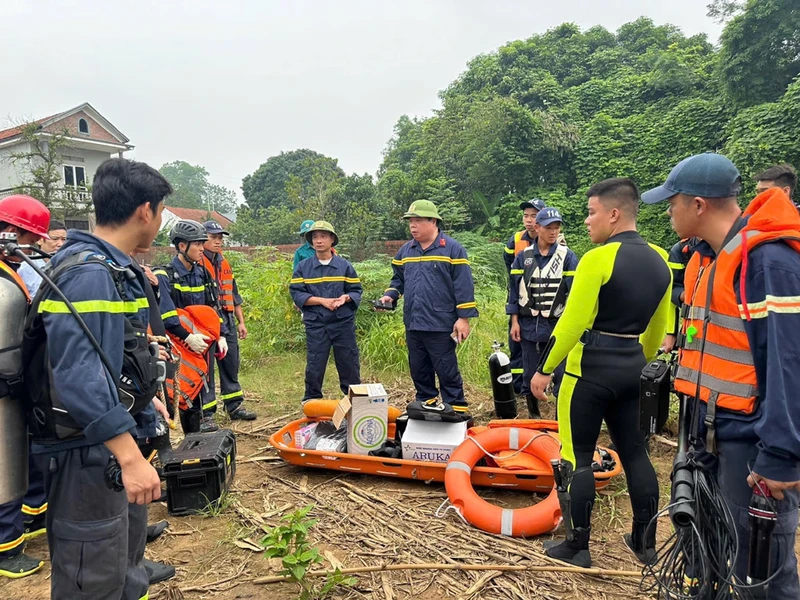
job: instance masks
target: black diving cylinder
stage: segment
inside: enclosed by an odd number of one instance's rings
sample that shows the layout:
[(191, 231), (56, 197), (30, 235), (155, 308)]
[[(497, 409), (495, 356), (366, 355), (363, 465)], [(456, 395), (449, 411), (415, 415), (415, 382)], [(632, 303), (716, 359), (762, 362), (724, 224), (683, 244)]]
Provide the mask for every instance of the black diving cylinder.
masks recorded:
[(509, 356), (499, 350), (503, 344), (496, 341), (492, 344), (493, 351), (489, 359), (489, 370), (492, 386), (492, 390), (496, 417), (502, 419), (513, 419), (517, 417), (516, 398), (513, 386), (513, 379)]

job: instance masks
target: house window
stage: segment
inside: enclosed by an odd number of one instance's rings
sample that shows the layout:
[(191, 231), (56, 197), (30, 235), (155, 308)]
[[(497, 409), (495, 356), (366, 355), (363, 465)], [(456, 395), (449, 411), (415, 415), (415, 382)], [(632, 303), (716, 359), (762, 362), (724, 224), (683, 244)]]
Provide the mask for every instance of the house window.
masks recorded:
[(89, 134), (89, 129), (88, 122), (84, 119), (82, 117), (79, 121), (79, 132), (85, 134)]
[(88, 218), (82, 217), (67, 217), (65, 220), (65, 226), (69, 229), (78, 229), (84, 231), (90, 231), (89, 221)]
[(82, 166), (64, 165), (64, 176), (65, 186), (70, 187), (85, 187), (86, 178), (85, 177), (85, 168)]

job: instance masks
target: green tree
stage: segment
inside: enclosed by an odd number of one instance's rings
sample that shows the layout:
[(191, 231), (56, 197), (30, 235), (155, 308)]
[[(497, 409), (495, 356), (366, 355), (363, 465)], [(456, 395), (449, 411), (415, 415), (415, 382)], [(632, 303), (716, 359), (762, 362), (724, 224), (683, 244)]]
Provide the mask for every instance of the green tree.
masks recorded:
[(765, 168), (778, 163), (788, 162), (796, 166), (800, 166), (800, 147), (797, 142), (800, 137), (800, 79), (796, 79), (788, 88), (778, 102), (761, 104), (739, 111), (727, 126), (727, 139), (723, 151), (738, 167), (743, 176), (745, 191), (742, 198), (751, 198), (755, 190), (753, 176)]
[(44, 132), (41, 124), (34, 122), (27, 122), (20, 125), (22, 141), (21, 150), (10, 152), (5, 160), (15, 167), (22, 177), (22, 182), (15, 188), (15, 192), (29, 195), (39, 200), (51, 209), (54, 216), (62, 218), (66, 216), (88, 212), (91, 207), (88, 181), (76, 182), (73, 188), (66, 187), (63, 182), (63, 155), (70, 143), (70, 131), (66, 128), (53, 132)]
[(285, 183), (285, 192), (288, 199), (287, 207), (301, 212), (313, 220), (336, 220), (331, 216), (337, 214), (340, 210), (340, 189), (345, 178), (343, 172), (336, 164), (337, 160), (322, 156), (306, 158), (302, 164), (303, 175), (289, 174)]
[(232, 238), (247, 246), (261, 246), (297, 243), (299, 226), (301, 218), (297, 211), (292, 211), (285, 207), (271, 207), (264, 209), (252, 209), (246, 206), (242, 206), (238, 208), (236, 221), (229, 227)]
[(795, 0), (748, 0), (743, 12), (732, 19), (725, 28), (721, 37), (721, 47), (719, 59), (719, 75), (729, 98), (737, 107), (745, 107), (777, 100), (782, 96), (787, 86), (800, 72), (800, 8)]
[(321, 173), (323, 179), (330, 179), (334, 174), (344, 178), (344, 172), (339, 168), (337, 159), (328, 157), (308, 149), (299, 149), (271, 157), (254, 172), (243, 179), (242, 189), (246, 202), (250, 208), (290, 207), (293, 201), (289, 195), (287, 185), (292, 177), (299, 178), (300, 189), (313, 187), (312, 179), (317, 175), (317, 184)]
[(708, 11), (706, 15), (718, 23), (724, 23), (728, 21), (734, 16), (743, 10), (746, 3), (745, 0), (712, 0), (707, 6)]
[(168, 206), (202, 209), (227, 213), (235, 212), (236, 202), (235, 192), (221, 186), (212, 184), (208, 181), (209, 173), (204, 167), (197, 165), (192, 165), (184, 161), (174, 161), (169, 163), (165, 163), (159, 170), (164, 177), (169, 181), (173, 188), (173, 192), (168, 198), (166, 202)]

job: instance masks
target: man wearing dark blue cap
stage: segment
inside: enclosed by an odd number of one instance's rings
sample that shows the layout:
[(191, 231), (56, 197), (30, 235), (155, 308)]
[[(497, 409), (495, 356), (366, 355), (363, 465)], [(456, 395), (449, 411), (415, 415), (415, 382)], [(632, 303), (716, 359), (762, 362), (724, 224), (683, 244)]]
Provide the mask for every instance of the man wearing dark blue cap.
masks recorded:
[[(217, 287), (220, 317), (223, 321), (228, 351), (221, 357), (217, 357), (220, 380), (220, 398), (223, 402), (231, 420), (256, 420), (256, 414), (242, 406), (244, 398), (241, 386), (238, 381), (240, 361), (238, 340), (246, 338), (247, 332), (242, 307), (242, 301), (232, 268), (222, 253), (224, 235), (230, 235), (217, 221), (209, 220), (204, 223), (208, 238), (204, 244), (203, 261), (206, 269)], [(217, 409), (216, 400), (203, 406), (203, 418), (212, 418)]]
[[(537, 234), (535, 243), (521, 251), (515, 258), (510, 271), (510, 287), (506, 313), (511, 317), (511, 338), (522, 346), (523, 382), (527, 407), (531, 418), (540, 418), (538, 399), (530, 392), (530, 381), (536, 370), (541, 355), (564, 308), (578, 260), (576, 255), (564, 245), (557, 244), (563, 219), (559, 211), (552, 207), (546, 207), (539, 212), (535, 220)], [(564, 362), (554, 371), (554, 392), (557, 397), (564, 371)]]
[[(539, 212), (545, 208), (545, 204), (541, 199), (534, 198), (520, 203), (519, 207), (523, 212), (523, 221), (524, 229), (515, 233), (510, 237), (504, 250), (504, 258), (507, 269), (510, 273), (515, 258), (520, 252), (534, 244), (536, 237), (536, 218)], [(528, 392), (528, 387), (523, 382), (523, 370), (522, 345), (511, 336), (511, 320), (509, 320), (509, 331), (508, 340), (511, 364), (510, 364), (515, 393), (519, 395)]]
[(685, 273), (685, 299), (679, 361), (674, 384), (676, 391), (690, 399), (698, 437), (689, 441), (699, 453), (699, 460), (716, 479), (736, 525), (739, 549), (734, 570), (739, 582), (747, 580), (749, 547), (748, 505), (755, 485), (769, 490), (778, 517), (770, 540), (774, 578), (769, 583), (768, 595), (763, 586), (750, 589), (754, 597), (775, 600), (800, 598), (800, 586), (794, 549), (800, 496), (800, 412), (797, 391), (800, 387), (800, 355), (797, 350), (796, 333), (800, 328), (800, 218), (785, 191), (778, 186), (759, 193), (742, 214), (736, 199), (742, 185), (738, 169), (725, 157), (711, 152), (683, 159), (670, 173), (665, 184), (642, 195), (645, 203), (668, 201), (672, 225), (679, 237), (701, 237)]

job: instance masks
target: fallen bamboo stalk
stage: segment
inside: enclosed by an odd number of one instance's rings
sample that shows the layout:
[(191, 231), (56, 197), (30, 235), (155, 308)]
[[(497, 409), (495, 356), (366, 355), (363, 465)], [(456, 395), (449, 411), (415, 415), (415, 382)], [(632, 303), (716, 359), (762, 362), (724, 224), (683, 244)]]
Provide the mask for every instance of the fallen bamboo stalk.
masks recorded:
[[(642, 573), (638, 571), (608, 570), (604, 569), (557, 566), (495, 565), (422, 563), (420, 564), (390, 564), (342, 569), (337, 572), (346, 575), (398, 570), (449, 570), (472, 571), (507, 571), (546, 572), (550, 573), (555, 572), (569, 573), (605, 577), (641, 577)], [(277, 583), (291, 580), (292, 576), (272, 576), (253, 579), (251, 583), (260, 584), (266, 584)], [(337, 571), (320, 570), (306, 572), (306, 576), (317, 577), (334, 575)]]
[(677, 442), (656, 434), (651, 437), (658, 442), (673, 448), (678, 448), (678, 444)]

